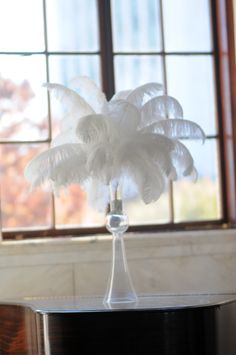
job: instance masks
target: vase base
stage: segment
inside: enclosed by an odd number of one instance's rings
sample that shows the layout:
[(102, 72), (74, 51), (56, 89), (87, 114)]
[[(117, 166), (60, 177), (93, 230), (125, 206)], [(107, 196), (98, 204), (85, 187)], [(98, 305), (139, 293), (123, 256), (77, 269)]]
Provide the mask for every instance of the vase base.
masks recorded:
[(117, 298), (115, 299), (110, 300), (104, 299), (103, 302), (104, 306), (109, 309), (126, 309), (135, 308), (136, 305), (138, 301), (137, 297), (136, 299), (128, 298)]

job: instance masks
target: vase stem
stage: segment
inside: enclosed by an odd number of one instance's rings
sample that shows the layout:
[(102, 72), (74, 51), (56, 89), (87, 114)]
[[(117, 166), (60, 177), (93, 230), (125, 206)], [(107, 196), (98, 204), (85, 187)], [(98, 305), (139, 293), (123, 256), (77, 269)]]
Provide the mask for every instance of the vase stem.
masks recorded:
[(124, 239), (122, 234), (113, 234), (112, 249), (112, 266), (110, 278), (106, 295), (105, 294), (104, 302), (110, 304), (131, 303), (135, 303), (137, 300), (137, 296), (133, 286), (128, 267), (125, 248)]
[(121, 198), (118, 198), (118, 194), (116, 192), (112, 197), (110, 205), (112, 210), (107, 214), (106, 221), (106, 227), (111, 233), (113, 237), (112, 246), (112, 265), (110, 277), (106, 293), (104, 299), (104, 303), (110, 305), (117, 305), (127, 303), (136, 303), (137, 299), (137, 296), (133, 286), (128, 267), (125, 248), (123, 235), (128, 228), (128, 219), (127, 215), (123, 213), (122, 204)]

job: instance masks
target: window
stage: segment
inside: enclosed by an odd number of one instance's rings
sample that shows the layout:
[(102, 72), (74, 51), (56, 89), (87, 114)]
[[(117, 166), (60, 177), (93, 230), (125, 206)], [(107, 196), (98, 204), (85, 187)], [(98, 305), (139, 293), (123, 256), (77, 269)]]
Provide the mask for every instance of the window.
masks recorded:
[[(200, 176), (196, 183), (185, 180), (170, 184), (168, 190), (156, 203), (146, 206), (137, 200), (126, 201), (126, 206), (132, 230), (170, 229), (221, 226), (234, 220), (235, 212), (233, 201), (235, 184), (233, 159), (234, 153), (234, 143), (232, 137), (234, 130), (231, 119), (231, 98), (229, 88), (233, 86), (233, 76), (229, 76), (229, 68), (233, 74), (233, 35), (229, 31), (229, 36), (222, 30), (227, 17), (229, 26), (233, 23), (230, 19), (232, 3), (222, 0), (180, 0), (177, 7), (175, 0), (72, 0), (67, 2), (62, 0), (23, 0), (19, 3), (15, 0), (0, 2), (0, 98), (1, 196), (1, 216), (4, 239), (42, 236), (104, 232), (103, 215), (93, 210), (87, 203), (85, 193), (77, 186), (71, 186), (68, 192), (54, 198), (49, 191), (41, 189), (30, 192), (23, 175), (24, 168), (32, 156), (48, 147), (52, 138), (57, 132), (59, 119), (63, 114), (63, 107), (48, 96), (47, 92), (41, 88), (42, 83), (48, 81), (68, 85), (74, 76), (87, 75), (99, 84), (110, 98), (114, 91), (131, 88), (150, 81), (162, 82), (167, 93), (177, 98), (183, 106), (185, 117), (198, 123), (203, 127), (207, 136), (205, 144), (188, 141), (184, 143), (191, 149)], [(228, 43), (231, 55), (230, 60), (220, 53), (228, 51)], [(10, 30), (9, 23), (15, 23)]]

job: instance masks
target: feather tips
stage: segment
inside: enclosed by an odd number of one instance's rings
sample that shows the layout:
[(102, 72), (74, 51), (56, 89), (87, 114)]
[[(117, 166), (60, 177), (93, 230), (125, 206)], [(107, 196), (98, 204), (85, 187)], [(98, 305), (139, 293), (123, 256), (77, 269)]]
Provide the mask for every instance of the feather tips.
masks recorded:
[(79, 95), (73, 90), (66, 87), (60, 84), (48, 83), (43, 84), (43, 86), (47, 88), (50, 92), (52, 92), (57, 99), (67, 106), (69, 111), (74, 111), (75, 109), (79, 109), (81, 116), (87, 114), (94, 113), (94, 111), (92, 107)]
[(94, 109), (89, 105), (87, 101), (73, 90), (66, 87), (60, 84), (46, 83), (42, 85), (47, 88), (55, 97), (57, 99), (63, 103), (68, 111), (62, 121), (62, 129), (67, 129), (75, 126), (80, 118), (86, 115), (95, 113)]
[(200, 126), (194, 122), (188, 120), (182, 119), (167, 119), (165, 120), (160, 120), (157, 122), (149, 126), (147, 129), (153, 132), (161, 134), (166, 136), (170, 138), (180, 139), (184, 138), (193, 139), (198, 139), (202, 140), (203, 143), (205, 139), (205, 135), (204, 132)]
[(153, 98), (148, 101), (142, 106), (141, 113), (142, 126), (145, 126), (154, 122), (157, 121), (167, 118), (183, 118), (183, 110), (181, 106), (177, 100), (170, 96), (164, 95), (160, 96), (158, 96)]
[(132, 134), (132, 132), (135, 132), (140, 122), (140, 113), (138, 109), (132, 104), (125, 100), (120, 100), (122, 99), (118, 100), (112, 100), (108, 103), (107, 107), (107, 111), (106, 113), (109, 117), (113, 124), (115, 129), (120, 130), (121, 130), (121, 134), (122, 136), (127, 133)]
[(176, 175), (177, 173), (176, 178), (190, 175), (195, 171), (194, 162), (190, 152), (189, 151), (185, 145), (179, 141), (175, 141), (175, 149), (173, 150), (171, 155), (173, 164), (174, 168), (175, 166)]
[[(64, 171), (65, 173), (64, 165), (68, 164), (68, 160), (72, 158), (79, 164), (83, 164), (85, 160), (84, 150), (83, 152), (81, 145), (77, 144), (64, 144), (56, 147), (51, 148), (41, 153), (31, 160), (25, 169), (25, 178), (30, 182), (33, 187), (36, 187), (48, 180), (56, 181), (60, 180), (59, 183), (60, 187), (64, 185), (63, 176)], [(66, 186), (68, 183), (68, 179), (66, 178), (67, 181)]]
[(147, 83), (133, 90), (126, 98), (126, 100), (134, 105), (138, 108), (140, 109), (147, 101), (153, 97), (157, 96), (159, 94), (163, 91), (163, 87), (161, 84), (155, 83)]
[(115, 94), (113, 96), (111, 100), (126, 100), (128, 96), (132, 91), (133, 90), (124, 90), (119, 92), (118, 92)]
[(85, 97), (87, 102), (94, 108), (95, 112), (100, 113), (102, 112), (102, 109), (107, 102), (106, 97), (105, 95), (91, 79), (86, 76), (75, 77), (71, 82), (71, 85), (77, 87), (83, 96), (84, 97)]

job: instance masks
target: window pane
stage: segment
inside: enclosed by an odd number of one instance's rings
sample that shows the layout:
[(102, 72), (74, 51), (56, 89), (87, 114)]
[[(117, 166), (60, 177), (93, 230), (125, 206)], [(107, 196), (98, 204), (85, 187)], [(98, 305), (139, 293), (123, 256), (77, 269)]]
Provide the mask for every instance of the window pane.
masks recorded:
[(139, 0), (134, 1), (132, 0), (112, 0), (112, 10), (113, 32), (114, 51), (161, 51), (160, 19), (160, 10), (159, 1), (155, 0), (145, 0), (147, 1)]
[(47, 18), (48, 40), (48, 47), (50, 51), (98, 51), (98, 34), (97, 13), (96, 0), (72, 0), (68, 1), (62, 0), (47, 0)]
[(157, 202), (149, 204), (148, 205), (138, 199), (134, 199), (129, 201), (125, 201), (124, 205), (124, 209), (128, 216), (130, 225), (156, 224), (159, 223), (166, 223), (170, 222), (170, 215), (169, 196), (168, 191), (161, 196)]
[(64, 85), (68, 86), (71, 80), (79, 76), (87, 76), (99, 84), (100, 82), (100, 65), (99, 56), (95, 55), (53, 55), (49, 57), (49, 64), (50, 82), (62, 83)]
[[(99, 57), (95, 55), (67, 55), (61, 56), (57, 55), (49, 56), (49, 64), (50, 82), (59, 83), (64, 85), (70, 87), (71, 80), (81, 75), (83, 76), (87, 76), (93, 80), (101, 87), (100, 78), (100, 72)], [(63, 115), (64, 111), (62, 103), (57, 101), (54, 98), (51, 102), (52, 124), (53, 125), (52, 129), (53, 137), (58, 133), (58, 122)]]
[(8, 51), (12, 52), (21, 51), (44, 51), (44, 37), (43, 14), (43, 7), (42, 0), (4, 0), (0, 0), (0, 51)]
[(40, 188), (31, 192), (30, 187), (24, 177), (24, 170), (30, 159), (44, 149), (46, 149), (46, 145), (26, 145), (28, 144), (16, 145), (5, 144), (1, 146), (1, 192), (2, 224), (3, 228), (31, 227), (50, 226), (51, 222), (51, 194)]
[(175, 222), (186, 221), (208, 220), (221, 218), (220, 199), (220, 182), (218, 166), (219, 158), (217, 154), (218, 150), (216, 140), (211, 139), (206, 141), (204, 145), (199, 142), (183, 141), (183, 142), (191, 152), (195, 162), (195, 165), (198, 171), (198, 179), (195, 183), (189, 180), (184, 180), (174, 183), (174, 200)]
[(212, 48), (210, 19), (210, 7), (209, 0), (163, 0), (164, 24), (165, 46), (166, 51), (210, 51)]
[(115, 77), (116, 91), (131, 89), (148, 82), (155, 82), (163, 83), (163, 79), (162, 60), (160, 56), (150, 56), (146, 55), (140, 56), (122, 55), (116, 55), (115, 58)]
[(57, 227), (71, 226), (84, 227), (91, 227), (100, 226), (104, 225), (104, 214), (98, 212), (87, 203), (86, 194), (78, 185), (71, 185), (65, 193), (61, 192), (59, 197), (57, 197), (55, 201), (56, 211), (56, 219)]
[(184, 117), (187, 119), (192, 120), (201, 125), (201, 126), (208, 135), (217, 133), (216, 122), (216, 109), (214, 84), (213, 65), (212, 56), (171, 56), (167, 56), (167, 65), (168, 93), (180, 101), (184, 111)]
[(0, 138), (11, 140), (34, 140), (47, 138), (48, 134), (47, 109), (47, 98), (46, 91), (42, 87), (42, 83), (46, 81), (46, 75), (45, 60), (44, 56), (37, 55), (27, 56), (10, 56), (2, 55), (0, 59), (1, 76), (0, 77)]

